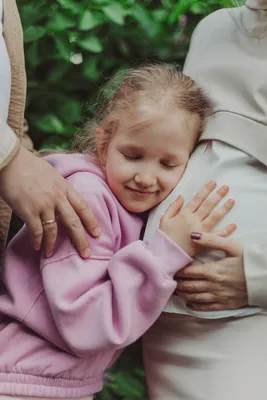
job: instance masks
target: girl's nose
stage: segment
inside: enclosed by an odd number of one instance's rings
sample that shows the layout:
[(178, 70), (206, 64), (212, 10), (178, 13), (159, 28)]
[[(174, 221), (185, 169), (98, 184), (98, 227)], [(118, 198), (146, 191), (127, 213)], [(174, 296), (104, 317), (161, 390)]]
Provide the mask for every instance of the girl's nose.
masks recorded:
[(148, 187), (156, 185), (157, 179), (151, 174), (147, 173), (141, 174), (140, 173), (135, 175), (135, 183), (139, 186), (143, 187), (144, 188), (148, 188)]

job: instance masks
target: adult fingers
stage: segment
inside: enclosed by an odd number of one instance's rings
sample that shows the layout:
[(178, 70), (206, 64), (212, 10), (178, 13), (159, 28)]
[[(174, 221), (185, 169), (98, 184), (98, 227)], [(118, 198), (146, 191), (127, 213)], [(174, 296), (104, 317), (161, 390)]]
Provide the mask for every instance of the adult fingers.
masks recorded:
[(57, 236), (58, 229), (55, 217), (55, 215), (54, 211), (49, 211), (51, 212), (45, 212), (40, 215), (40, 219), (43, 226), (43, 253), (45, 257), (51, 257), (53, 254), (55, 244)]
[(183, 298), (186, 302), (203, 303), (212, 303), (216, 302), (217, 298), (214, 294), (209, 292), (199, 293), (182, 292), (178, 292), (179, 296), (179, 297)]
[(187, 279), (177, 278), (176, 282), (177, 284), (177, 291), (196, 293), (209, 292), (213, 292), (216, 290), (216, 286), (217, 286), (215, 282), (211, 282), (207, 280), (204, 279), (200, 280)]
[(34, 216), (32, 214), (29, 218), (25, 218), (25, 220), (27, 227), (29, 231), (30, 239), (31, 244), (34, 250), (38, 250), (41, 248), (43, 236), (43, 228), (39, 215)]
[(196, 193), (192, 200), (188, 202), (184, 208), (184, 211), (187, 211), (192, 213), (198, 210), (199, 208), (212, 192), (216, 187), (216, 182), (212, 180), (213, 181), (208, 182), (200, 191)]
[(214, 266), (215, 262), (209, 262), (211, 263), (199, 264), (192, 264), (190, 265), (185, 267), (176, 273), (176, 279), (180, 278), (195, 279), (199, 280), (200, 279), (208, 279), (212, 273)]
[(77, 191), (71, 187), (70, 186), (67, 193), (67, 197), (71, 205), (76, 213), (79, 217), (86, 231), (91, 235), (95, 237), (97, 237), (100, 235), (101, 231), (100, 227), (98, 226), (98, 222), (95, 216), (92, 211), (89, 207), (87, 203)]
[(81, 222), (79, 217), (67, 199), (62, 200), (57, 208), (57, 212), (61, 222), (67, 229), (74, 245), (74, 246), (81, 257), (85, 258), (89, 257), (91, 253), (89, 244), (86, 235), (85, 230)]
[(229, 191), (229, 187), (225, 185), (222, 185), (216, 192), (211, 194), (205, 202), (201, 205), (197, 211), (197, 215), (199, 215), (202, 220), (209, 216), (210, 214), (221, 200), (224, 198)]
[(241, 256), (243, 253), (243, 247), (238, 241), (227, 239), (223, 237), (217, 236), (216, 234), (212, 233), (192, 233), (191, 235), (191, 239), (200, 246), (207, 248), (215, 249), (223, 251), (229, 256), (235, 256), (233, 257)]

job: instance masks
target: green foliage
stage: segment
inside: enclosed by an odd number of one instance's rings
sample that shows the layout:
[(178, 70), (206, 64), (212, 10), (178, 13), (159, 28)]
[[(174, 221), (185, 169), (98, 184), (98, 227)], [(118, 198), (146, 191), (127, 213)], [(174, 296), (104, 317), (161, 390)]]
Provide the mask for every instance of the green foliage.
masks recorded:
[(119, 0), (18, 0), (25, 36), (25, 49), (28, 78), (27, 116), (31, 129), (31, 134), (38, 148), (68, 149), (73, 134), (89, 114), (88, 103), (94, 96), (98, 87), (112, 74), (121, 68), (126, 68), (147, 61), (161, 60), (183, 64), (192, 31), (198, 21), (205, 15), (222, 6), (232, 6), (232, 0), (208, 0), (204, 1), (194, 0)]
[[(17, 0), (24, 28), (26, 63), (28, 78), (28, 92), (26, 116), (29, 122), (31, 135), (37, 148), (46, 149), (66, 149), (70, 146), (72, 135), (90, 113), (88, 104), (94, 97), (99, 86), (109, 77), (117, 71), (148, 61), (162, 60), (169, 63), (183, 64), (192, 32), (198, 21), (204, 16), (221, 7), (232, 7), (233, 0), (92, 0)], [(98, 400), (147, 400), (147, 396), (139, 343), (129, 347), (107, 375), (105, 390), (98, 395)]]

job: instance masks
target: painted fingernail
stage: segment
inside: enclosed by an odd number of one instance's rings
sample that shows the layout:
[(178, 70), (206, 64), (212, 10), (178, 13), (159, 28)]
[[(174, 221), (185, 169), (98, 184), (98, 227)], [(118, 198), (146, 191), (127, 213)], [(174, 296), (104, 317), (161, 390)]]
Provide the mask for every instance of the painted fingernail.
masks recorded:
[(84, 249), (83, 256), (85, 258), (89, 258), (91, 253), (91, 251), (88, 247), (85, 251)]
[(53, 250), (52, 252), (47, 253), (46, 252), (45, 257), (48, 258), (52, 257), (53, 253)]
[(190, 236), (191, 236), (191, 239), (196, 240), (200, 240), (202, 235), (201, 234), (201, 233), (196, 232), (192, 232)]
[(99, 236), (101, 233), (101, 229), (98, 227), (93, 230), (93, 235), (95, 236)]

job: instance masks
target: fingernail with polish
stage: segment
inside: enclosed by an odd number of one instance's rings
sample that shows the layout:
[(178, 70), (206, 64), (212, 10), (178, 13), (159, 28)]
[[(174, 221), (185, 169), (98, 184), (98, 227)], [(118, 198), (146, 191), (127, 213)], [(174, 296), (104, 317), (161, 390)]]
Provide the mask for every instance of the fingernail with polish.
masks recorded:
[(191, 236), (191, 239), (196, 240), (200, 240), (202, 235), (201, 234), (201, 233), (196, 232), (192, 232), (190, 236)]

